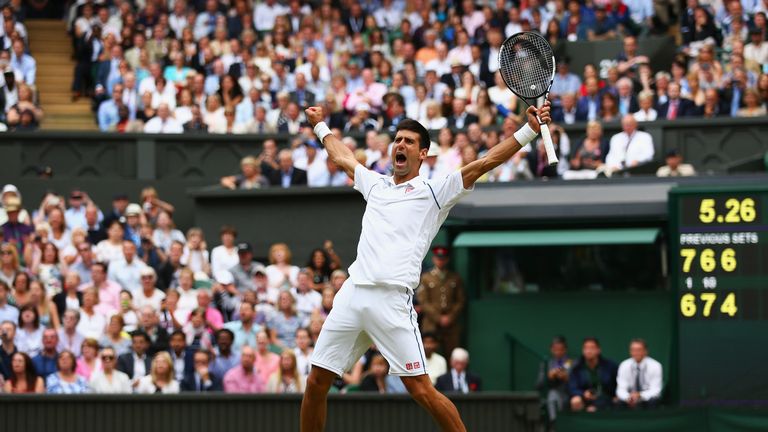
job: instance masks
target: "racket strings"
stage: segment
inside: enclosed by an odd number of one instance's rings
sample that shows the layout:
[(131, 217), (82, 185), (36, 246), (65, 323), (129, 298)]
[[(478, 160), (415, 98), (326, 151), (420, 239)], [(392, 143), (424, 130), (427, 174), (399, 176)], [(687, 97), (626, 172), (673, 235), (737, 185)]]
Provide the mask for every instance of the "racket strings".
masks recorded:
[(553, 69), (552, 50), (548, 43), (540, 36), (527, 33), (520, 33), (510, 38), (502, 45), (499, 56), (499, 70), (504, 80), (513, 91), (523, 98), (536, 99), (545, 93), (552, 78), (551, 74)]

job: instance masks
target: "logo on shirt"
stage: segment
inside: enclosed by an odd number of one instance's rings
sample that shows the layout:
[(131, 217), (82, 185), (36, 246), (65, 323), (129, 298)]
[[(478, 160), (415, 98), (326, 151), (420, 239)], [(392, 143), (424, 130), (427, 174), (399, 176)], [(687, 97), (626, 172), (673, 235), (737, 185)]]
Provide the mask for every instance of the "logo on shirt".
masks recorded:
[(410, 371), (413, 370), (417, 370), (421, 368), (420, 362), (416, 361), (418, 362), (406, 363), (405, 368)]
[(406, 194), (416, 189), (410, 184), (408, 184), (405, 189), (405, 194)]

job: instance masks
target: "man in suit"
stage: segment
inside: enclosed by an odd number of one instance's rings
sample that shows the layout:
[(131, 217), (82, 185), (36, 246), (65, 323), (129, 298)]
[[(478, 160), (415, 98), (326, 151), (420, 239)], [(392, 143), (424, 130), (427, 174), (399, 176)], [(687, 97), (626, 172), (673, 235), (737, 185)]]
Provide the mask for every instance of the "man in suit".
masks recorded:
[(219, 392), (223, 391), (222, 379), (209, 370), (209, 366), (211, 359), (211, 353), (207, 350), (199, 350), (194, 353), (193, 364), (194, 362), (194, 369), (184, 379), (181, 383), (181, 391), (190, 392)]
[(680, 96), (680, 85), (675, 82), (671, 82), (668, 86), (668, 100), (657, 108), (658, 114), (657, 118), (670, 120), (674, 120), (678, 118), (696, 115), (697, 109), (694, 103), (690, 100)]
[(175, 330), (170, 336), (170, 346), (169, 353), (172, 359), (175, 378), (178, 382), (183, 382), (188, 376), (194, 372), (194, 365), (193, 360), (194, 354), (194, 350), (187, 347), (186, 340), (186, 335), (180, 330)]
[(553, 107), (552, 114), (553, 122), (560, 124), (572, 124), (578, 121), (586, 121), (586, 111), (578, 112), (576, 105), (576, 97), (575, 93), (566, 93), (561, 96), (561, 103), (559, 107)]
[(349, 13), (344, 19), (344, 23), (348, 28), (352, 34), (358, 34), (362, 32), (364, 28), (364, 24), (366, 15), (361, 6), (359, 2), (353, 2), (350, 7)]
[(445, 74), (441, 76), (440, 81), (445, 84), (452, 89), (455, 89), (461, 87), (461, 76), (464, 69), (464, 65), (457, 59), (453, 59), (451, 62), (451, 66), (450, 73)]
[(587, 95), (580, 97), (577, 103), (577, 118), (583, 121), (599, 120), (600, 104), (600, 95), (598, 79), (594, 77), (589, 77), (584, 82), (586, 87)]
[(302, 73), (297, 73), (295, 76), (296, 87), (294, 91), (290, 92), (291, 101), (296, 103), (303, 109), (314, 105), (316, 97), (314, 93), (307, 88), (307, 81), (305, 75)]
[(462, 348), (455, 348), (452, 352), (450, 360), (451, 368), (447, 373), (437, 378), (435, 388), (442, 392), (458, 392), (463, 393), (476, 392), (481, 391), (482, 382), (479, 376), (473, 374), (467, 370), (469, 359), (469, 355), (468, 351)]
[(623, 77), (617, 81), (617, 87), (619, 110), (619, 114), (622, 116), (635, 113), (639, 110), (638, 100), (633, 91), (633, 86), (632, 82), (629, 78)]
[(448, 126), (457, 129), (463, 129), (474, 123), (478, 123), (479, 120), (477, 115), (466, 112), (467, 99), (459, 98), (454, 98), (452, 105), (452, 113), (448, 118)]
[[(159, 325), (159, 318), (156, 310), (151, 305), (146, 305), (141, 307), (139, 315), (139, 329), (147, 335), (150, 339), (150, 345), (147, 351), (150, 356), (154, 356), (158, 351), (167, 351), (169, 347), (169, 336), (167, 331)], [(144, 276), (144, 272), (142, 270), (142, 276)]]
[(137, 382), (140, 378), (149, 374), (151, 370), (151, 358), (147, 354), (151, 341), (149, 335), (143, 331), (137, 330), (132, 333), (132, 339), (131, 352), (118, 356), (117, 369), (122, 372), (126, 373), (133, 382)]
[(269, 179), (271, 185), (286, 188), (293, 186), (306, 185), (307, 183), (307, 175), (306, 171), (294, 167), (293, 164), (292, 155), (290, 150), (284, 149), (279, 152), (278, 159), (279, 170), (274, 170), (270, 172)]
[(503, 41), (503, 36), (500, 30), (496, 28), (492, 28), (487, 32), (488, 47), (483, 50), (481, 58), (480, 71), (479, 70), (480, 80), (486, 84), (486, 89), (495, 86), (495, 74), (498, 69), (498, 58), (500, 47)]

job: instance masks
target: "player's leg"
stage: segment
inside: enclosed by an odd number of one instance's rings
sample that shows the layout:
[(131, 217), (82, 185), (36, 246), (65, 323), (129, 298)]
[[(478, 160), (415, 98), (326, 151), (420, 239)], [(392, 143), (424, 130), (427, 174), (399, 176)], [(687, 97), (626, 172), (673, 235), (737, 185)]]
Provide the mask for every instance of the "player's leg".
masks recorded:
[(337, 374), (336, 373), (317, 366), (312, 366), (312, 368), (306, 382), (306, 386), (301, 407), (301, 432), (315, 432), (324, 430), (327, 408), (327, 394)]
[(408, 391), (418, 404), (428, 411), (443, 431), (467, 431), (454, 404), (446, 397), (434, 388), (428, 375), (424, 374), (416, 376), (401, 376), (401, 379)]

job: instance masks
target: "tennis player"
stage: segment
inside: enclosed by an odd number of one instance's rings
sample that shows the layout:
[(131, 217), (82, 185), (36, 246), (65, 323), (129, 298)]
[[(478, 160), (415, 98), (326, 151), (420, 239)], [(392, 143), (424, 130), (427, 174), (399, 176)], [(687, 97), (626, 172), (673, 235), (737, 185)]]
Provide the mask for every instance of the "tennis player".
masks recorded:
[(301, 432), (323, 431), (326, 417), (326, 396), (334, 379), (350, 369), (371, 344), (375, 344), (390, 365), (390, 374), (400, 376), (406, 388), (415, 400), (428, 411), (443, 431), (465, 431), (457, 409), (451, 401), (434, 389), (425, 369), (425, 355), (412, 301), (415, 288), (420, 280), (421, 264), (439, 228), (456, 202), (472, 190), (476, 179), (506, 161), (538, 135), (539, 124), (535, 116), (537, 111), (543, 122), (550, 123), (550, 108), (548, 103), (539, 109), (530, 106), (527, 111), (528, 123), (510, 137), (491, 149), (484, 157), (441, 179), (425, 179), (418, 176), (420, 164), (427, 156), (430, 140), (427, 130), (417, 121), (406, 119), (399, 123), (391, 151), (394, 173), (391, 177), (374, 172), (357, 162), (352, 152), (333, 135), (324, 121), (325, 114), (320, 107), (309, 107), (305, 112), (317, 136), (327, 150), (329, 157), (353, 179), (355, 187), (367, 202), (355, 261), (349, 268), (349, 277), (335, 297), (333, 307), (323, 326), (311, 358), (312, 369), (308, 378), (301, 410)]

